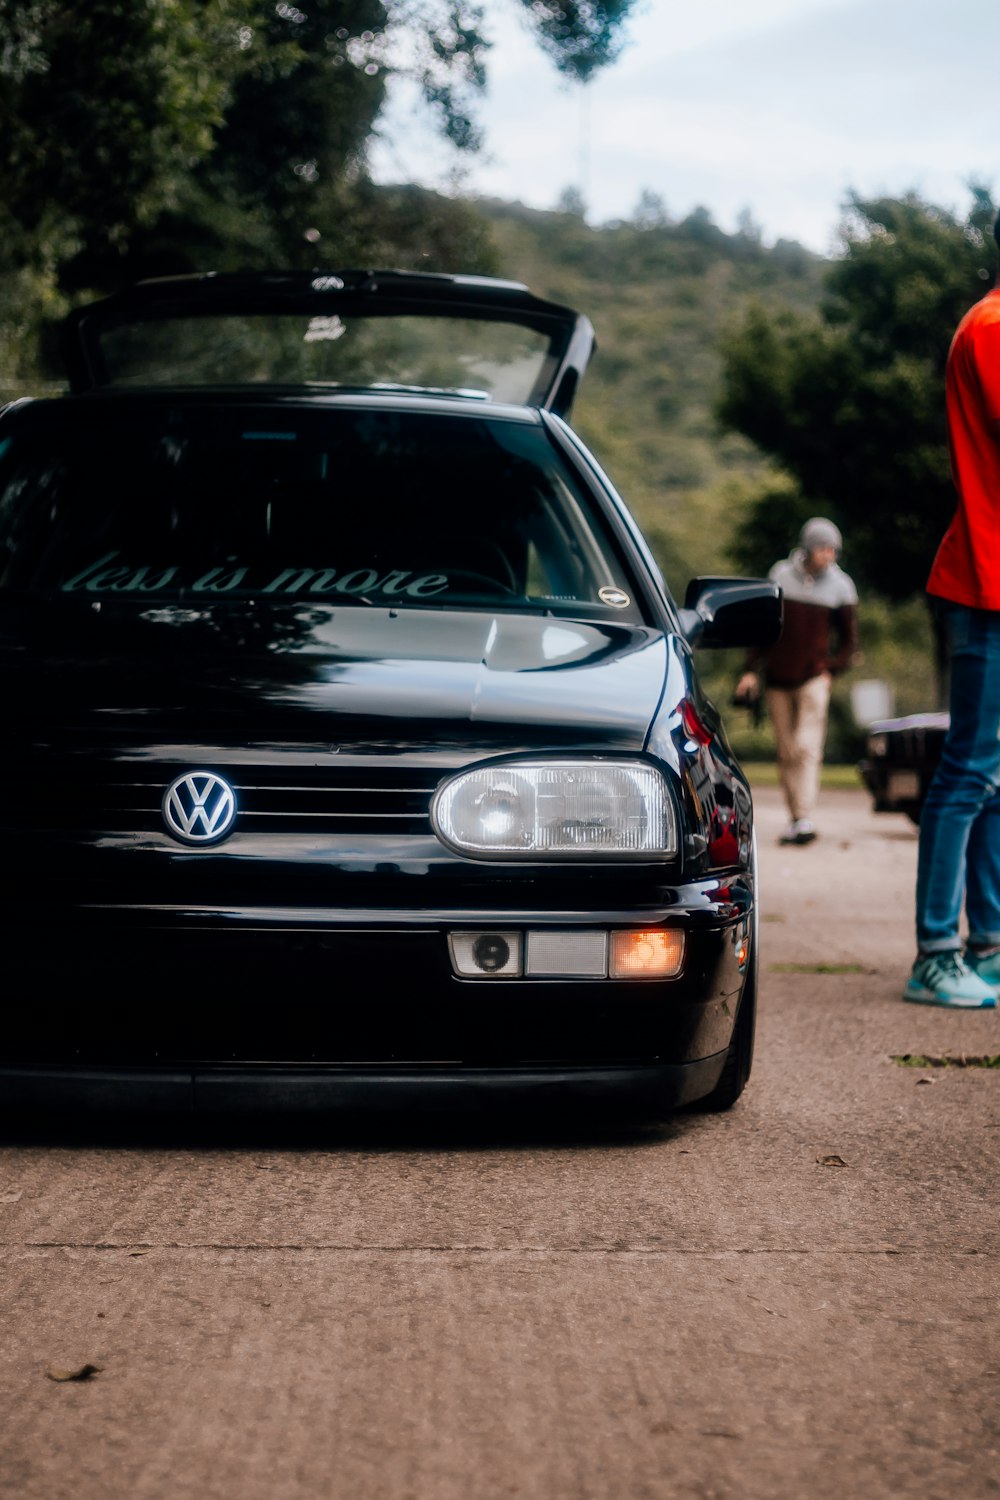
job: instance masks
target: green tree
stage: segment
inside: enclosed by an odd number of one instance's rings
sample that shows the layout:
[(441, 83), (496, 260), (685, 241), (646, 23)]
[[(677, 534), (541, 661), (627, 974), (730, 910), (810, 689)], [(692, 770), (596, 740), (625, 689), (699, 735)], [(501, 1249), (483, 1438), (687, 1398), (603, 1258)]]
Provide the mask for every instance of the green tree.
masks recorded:
[(643, 188), (629, 221), (639, 230), (662, 229), (669, 225), (670, 221), (663, 195), (648, 188)]
[(555, 206), (558, 213), (581, 220), (585, 219), (587, 211), (587, 204), (581, 189), (575, 185), (568, 185), (560, 192)]
[[(364, 151), (385, 99), (386, 80), (397, 72), (414, 77), (444, 133), (462, 150), (477, 148), (476, 100), (485, 86), (488, 45), (482, 7), (463, 0), (147, 0), (0, 0), (0, 84), (4, 91), (4, 133), (0, 149), (0, 263), (12, 268), (70, 267), (70, 285), (105, 285), (132, 278), (150, 255), (163, 257), (174, 239), (183, 263), (194, 249), (234, 242), (241, 253), (285, 257), (300, 252), (308, 230), (324, 233), (350, 209), (350, 187), (364, 177)], [(584, 0), (578, 4), (512, 0), (558, 68), (582, 81), (615, 56), (633, 0)]]
[(776, 477), (763, 480), (737, 535), (735, 550), (741, 566), (757, 572), (785, 552), (804, 518), (819, 511), (838, 520), (845, 532), (851, 569), (861, 584), (899, 601), (923, 591), (933, 555), (954, 509), (944, 422), (944, 369), (951, 337), (960, 318), (991, 284), (994, 258), (991, 228), (995, 210), (987, 190), (976, 187), (968, 216), (961, 220), (911, 194), (902, 198), (852, 199), (843, 228), (844, 253), (827, 272), (824, 299), (816, 315), (753, 304), (723, 338), (723, 381), (718, 413), (724, 425), (752, 439), (775, 464)]
[(249, 48), (251, 0), (90, 0), (85, 7), (51, 0), (0, 0), (0, 81), (4, 94), (4, 130), (0, 152), (1, 254), (7, 267), (57, 265), (82, 241), (125, 250), (134, 229), (172, 201), (182, 178), (210, 151)]
[[(467, 0), (92, 0), (0, 0), (0, 79), (5, 127), (0, 138), (0, 362), (7, 391), (38, 387), (38, 332), (73, 300), (154, 275), (205, 269), (374, 263), (491, 271), (496, 264), (482, 220), (469, 205), (417, 190), (375, 188), (365, 173), (365, 153), (394, 73), (414, 78), (443, 133), (462, 151), (479, 146), (476, 105), (485, 83), (488, 47), (483, 8)], [(511, 0), (559, 70), (582, 81), (615, 56), (633, 0), (583, 0), (579, 4)]]

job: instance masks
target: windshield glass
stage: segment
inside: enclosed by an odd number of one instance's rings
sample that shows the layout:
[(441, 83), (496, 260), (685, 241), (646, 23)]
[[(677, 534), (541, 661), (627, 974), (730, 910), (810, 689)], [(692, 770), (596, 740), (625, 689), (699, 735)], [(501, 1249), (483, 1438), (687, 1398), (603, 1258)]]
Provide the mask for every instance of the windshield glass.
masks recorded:
[(147, 405), (71, 409), (67, 402), (57, 424), (38, 409), (0, 448), (0, 588), (101, 600), (198, 604), (230, 599), (375, 604), (411, 607), (515, 607), (636, 617), (635, 589), (603, 517), (540, 424), (494, 418), (370, 409)]
[(101, 329), (94, 335), (100, 358), (102, 383), (114, 386), (212, 386), (242, 384), (318, 384), (357, 388), (400, 387), (465, 393), (512, 404), (530, 404), (540, 388), (548, 385), (555, 364), (547, 334), (505, 321), (434, 316), (342, 316), (338, 314), (266, 313), (262, 314), (220, 314), (151, 319)]

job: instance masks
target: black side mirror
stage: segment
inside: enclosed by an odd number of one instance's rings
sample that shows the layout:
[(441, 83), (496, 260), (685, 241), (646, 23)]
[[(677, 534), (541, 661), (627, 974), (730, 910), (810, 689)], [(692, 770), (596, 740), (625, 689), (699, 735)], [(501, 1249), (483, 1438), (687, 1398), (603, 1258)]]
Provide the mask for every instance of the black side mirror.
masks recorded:
[(700, 577), (691, 580), (687, 588), (684, 607), (680, 612), (681, 625), (685, 637), (692, 646), (712, 648), (766, 646), (778, 639), (782, 626), (782, 594), (779, 586), (766, 578)]

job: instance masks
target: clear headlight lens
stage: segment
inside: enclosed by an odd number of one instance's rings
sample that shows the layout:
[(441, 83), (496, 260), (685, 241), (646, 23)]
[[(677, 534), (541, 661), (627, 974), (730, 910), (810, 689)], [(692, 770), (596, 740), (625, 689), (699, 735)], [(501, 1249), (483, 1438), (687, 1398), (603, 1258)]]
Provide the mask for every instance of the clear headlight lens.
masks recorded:
[(553, 761), (485, 767), (458, 775), (439, 789), (430, 812), (435, 830), (445, 842), (464, 852), (490, 856), (561, 857), (566, 856), (671, 857), (677, 850), (676, 813), (666, 781), (658, 770), (642, 762)]

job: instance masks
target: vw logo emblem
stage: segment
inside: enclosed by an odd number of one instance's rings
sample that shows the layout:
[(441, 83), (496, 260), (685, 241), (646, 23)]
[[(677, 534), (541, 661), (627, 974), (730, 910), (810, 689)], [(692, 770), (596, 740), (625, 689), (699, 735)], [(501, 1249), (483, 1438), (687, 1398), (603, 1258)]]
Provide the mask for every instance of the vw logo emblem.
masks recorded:
[(167, 789), (162, 799), (162, 813), (169, 832), (184, 843), (205, 844), (220, 840), (231, 830), (236, 814), (236, 802), (234, 790), (223, 778), (209, 771), (192, 771), (176, 778)]

